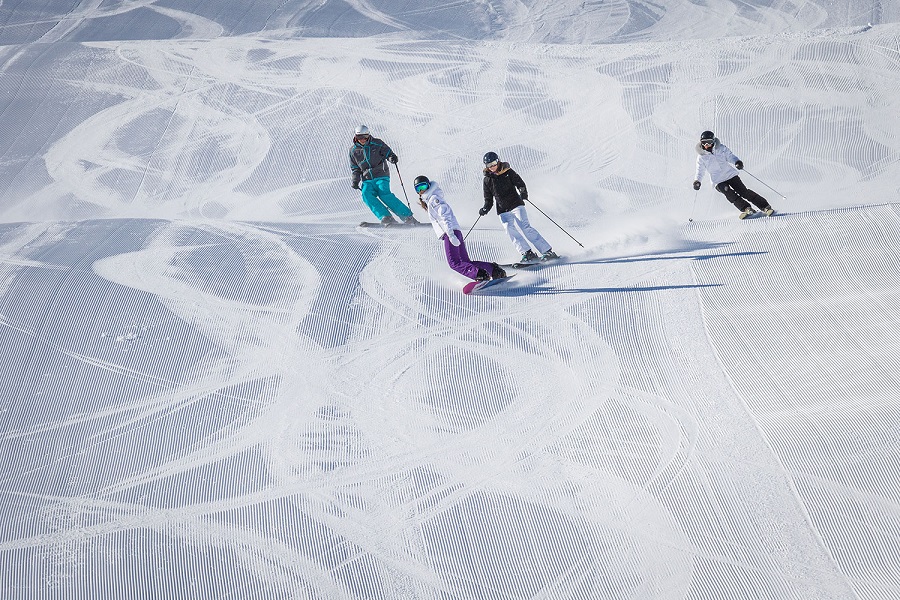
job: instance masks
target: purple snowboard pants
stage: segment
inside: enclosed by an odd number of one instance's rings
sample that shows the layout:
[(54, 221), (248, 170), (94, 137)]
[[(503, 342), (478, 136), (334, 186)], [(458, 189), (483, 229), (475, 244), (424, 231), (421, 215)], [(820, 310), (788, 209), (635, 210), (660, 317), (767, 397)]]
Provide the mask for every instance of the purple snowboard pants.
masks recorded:
[(481, 261), (472, 261), (469, 256), (463, 238), (463, 233), (459, 230), (455, 230), (454, 233), (461, 242), (459, 246), (454, 246), (449, 240), (446, 233), (442, 238), (444, 242), (445, 252), (449, 266), (455, 271), (470, 279), (475, 280), (479, 269), (484, 269), (489, 276), (492, 274), (493, 264)]

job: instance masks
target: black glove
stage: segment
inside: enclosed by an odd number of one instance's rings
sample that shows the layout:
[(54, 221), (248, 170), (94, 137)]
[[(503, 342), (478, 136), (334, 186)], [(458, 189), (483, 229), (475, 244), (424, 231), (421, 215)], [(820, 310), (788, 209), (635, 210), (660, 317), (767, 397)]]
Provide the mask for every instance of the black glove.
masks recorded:
[(693, 187), (695, 190), (699, 190), (701, 186), (701, 182), (696, 180), (693, 183)]
[(350, 187), (356, 190), (360, 190), (360, 186), (359, 182), (352, 182)]
[(743, 166), (743, 162), (741, 160), (737, 160), (735, 164), (735, 168), (739, 170), (742, 170), (744, 165)]
[(398, 160), (398, 156), (396, 154), (392, 154), (387, 157), (388, 161), (393, 164), (397, 164)]
[(486, 207), (483, 207), (478, 211), (480, 216), (483, 216), (487, 214), (490, 210), (490, 209)]

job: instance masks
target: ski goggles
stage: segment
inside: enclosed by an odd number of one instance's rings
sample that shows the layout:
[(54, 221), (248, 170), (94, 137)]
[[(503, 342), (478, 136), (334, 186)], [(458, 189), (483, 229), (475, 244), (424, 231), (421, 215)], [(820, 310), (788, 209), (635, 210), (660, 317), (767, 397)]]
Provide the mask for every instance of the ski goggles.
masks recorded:
[(700, 144), (702, 148), (707, 149), (711, 149), (714, 145), (714, 140), (701, 140)]
[(488, 168), (493, 168), (499, 165), (500, 160), (495, 160), (493, 161), (488, 163), (487, 162), (485, 166)]
[(427, 182), (420, 182), (414, 186), (415, 191), (419, 194), (423, 193), (424, 192), (429, 188), (430, 184)]
[(367, 140), (370, 138), (370, 134), (363, 134), (359, 135), (354, 135), (354, 140), (360, 142)]

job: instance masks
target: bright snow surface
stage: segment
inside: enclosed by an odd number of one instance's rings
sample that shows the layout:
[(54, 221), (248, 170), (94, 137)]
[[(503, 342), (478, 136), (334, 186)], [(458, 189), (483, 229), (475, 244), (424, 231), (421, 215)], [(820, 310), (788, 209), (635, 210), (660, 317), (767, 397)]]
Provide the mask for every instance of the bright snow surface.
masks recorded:
[[(738, 599), (894, 599), (900, 596), (900, 119), (900, 8), (887, 1), (442, 1), (59, 1), (0, 3), (0, 597), (7, 599)], [(565, 260), (526, 272), (480, 296), (464, 296), (432, 230), (355, 229), (371, 216), (349, 184), (347, 156), (353, 129), (364, 122), (401, 156), (391, 187), (403, 200), (420, 173), (440, 182), (466, 231), (472, 257), (509, 263), (519, 256), (493, 213), (479, 219), (482, 153), (497, 150), (529, 183), (531, 220)], [(710, 128), (747, 164), (742, 180), (770, 200), (779, 215), (745, 220), (707, 181), (694, 193), (695, 142)]]

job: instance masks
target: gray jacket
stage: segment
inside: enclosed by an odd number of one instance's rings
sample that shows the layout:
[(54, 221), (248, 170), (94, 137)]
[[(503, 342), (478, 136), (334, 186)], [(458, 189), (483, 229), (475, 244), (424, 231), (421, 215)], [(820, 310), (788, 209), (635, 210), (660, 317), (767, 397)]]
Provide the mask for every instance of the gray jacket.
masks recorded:
[(352, 185), (357, 186), (360, 182), (390, 176), (387, 160), (393, 153), (392, 149), (382, 140), (371, 136), (367, 144), (362, 144), (355, 142), (349, 153), (350, 165), (352, 176)]

